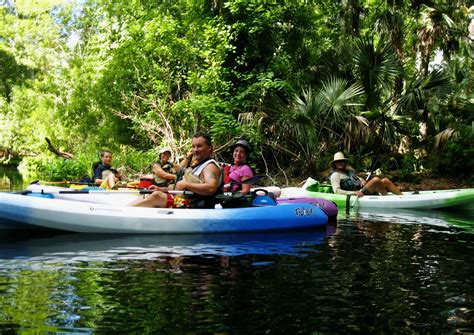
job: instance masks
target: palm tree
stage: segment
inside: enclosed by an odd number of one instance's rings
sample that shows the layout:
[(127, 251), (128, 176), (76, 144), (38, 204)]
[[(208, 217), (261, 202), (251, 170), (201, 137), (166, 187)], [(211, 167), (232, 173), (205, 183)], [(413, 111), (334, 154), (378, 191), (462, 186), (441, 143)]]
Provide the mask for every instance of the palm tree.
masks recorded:
[[(275, 128), (275, 134), (281, 144), (283, 140), (302, 156), (308, 170), (313, 169), (319, 156), (331, 146), (341, 147), (347, 137), (345, 132), (349, 129), (354, 135), (354, 127), (349, 127), (350, 121), (354, 125), (356, 107), (362, 106), (357, 100), (363, 92), (363, 88), (356, 84), (350, 85), (347, 80), (334, 77), (330, 77), (322, 83), (321, 87), (316, 91), (309, 88), (303, 90), (301, 96), (296, 96), (293, 103), (287, 111), (281, 114), (277, 122), (279, 126)], [(360, 128), (356, 131), (362, 132)]]
[[(403, 46), (405, 37), (404, 35), (405, 15), (403, 11), (404, 9), (404, 0), (396, 0), (394, 1), (386, 1), (387, 8), (376, 15), (375, 25), (374, 28), (375, 32), (381, 35), (383, 41), (385, 36), (388, 36), (388, 40), (395, 51), (398, 59), (399, 64), (403, 64), (404, 58), (404, 46)], [(393, 99), (396, 100), (401, 93), (403, 88), (403, 77), (401, 73), (395, 80), (394, 87), (394, 92)]]
[(355, 66), (355, 75), (358, 80), (364, 89), (366, 98), (364, 106), (366, 110), (372, 110), (377, 108), (382, 104), (383, 100), (390, 96), (393, 90), (395, 80), (402, 72), (402, 68), (396, 54), (390, 44), (385, 42), (380, 42), (375, 44), (373, 39), (369, 38), (359, 38), (355, 43), (353, 58)]
[(433, 51), (438, 47), (444, 52), (444, 56), (449, 57), (452, 52), (458, 49), (459, 45), (458, 40), (458, 36), (463, 36), (465, 27), (458, 27), (453, 18), (464, 15), (458, 13), (459, 11), (458, 7), (451, 3), (448, 5), (441, 4), (431, 7), (426, 5), (422, 5), (420, 14), (421, 18), (421, 27), (417, 33), (419, 41), (417, 47), (420, 58), (420, 69), (425, 76), (429, 71), (429, 64)]
[(432, 116), (429, 109), (433, 109), (436, 101), (447, 101), (448, 96), (452, 91), (452, 82), (447, 72), (441, 69), (437, 69), (425, 76), (418, 74), (408, 83), (406, 88), (399, 100), (394, 106), (396, 113), (407, 115), (420, 122), (420, 134), (425, 141), (428, 137), (430, 116)]
[(383, 153), (388, 151), (391, 152), (398, 148), (403, 136), (409, 134), (409, 130), (408, 123), (411, 119), (407, 116), (398, 114), (396, 110), (392, 105), (386, 108), (382, 108), (372, 111), (361, 112), (361, 115), (367, 119), (370, 124), (370, 136), (367, 137), (367, 141), (371, 143), (370, 147), (373, 148), (373, 152)]

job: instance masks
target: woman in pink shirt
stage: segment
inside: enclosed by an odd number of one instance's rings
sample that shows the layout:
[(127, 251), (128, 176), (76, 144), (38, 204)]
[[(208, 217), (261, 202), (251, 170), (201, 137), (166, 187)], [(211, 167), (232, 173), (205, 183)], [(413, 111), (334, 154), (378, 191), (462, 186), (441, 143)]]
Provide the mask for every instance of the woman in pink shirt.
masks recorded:
[[(233, 163), (230, 168), (229, 172), (229, 176), (231, 181), (240, 182), (251, 178), (255, 175), (252, 170), (246, 163), (246, 161), (250, 153), (250, 146), (248, 142), (244, 140), (238, 140), (235, 144), (230, 147), (233, 153)], [(249, 184), (234, 184), (231, 188), (232, 191), (239, 191), (244, 194), (250, 193), (251, 185)]]

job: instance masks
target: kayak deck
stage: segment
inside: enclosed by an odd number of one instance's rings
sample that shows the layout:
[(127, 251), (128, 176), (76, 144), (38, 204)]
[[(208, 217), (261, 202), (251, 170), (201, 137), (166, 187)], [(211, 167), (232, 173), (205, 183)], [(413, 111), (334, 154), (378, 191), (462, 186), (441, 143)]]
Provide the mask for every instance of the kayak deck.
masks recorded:
[(437, 190), (406, 193), (402, 195), (370, 196), (364, 196), (359, 198), (356, 196), (349, 196), (338, 194), (308, 191), (302, 188), (286, 188), (282, 190), (282, 196), (288, 197), (291, 196), (308, 196), (326, 199), (335, 202), (339, 208), (344, 208), (348, 207), (355, 208), (374, 208), (383, 209), (387, 208), (421, 209), (438, 209), (465, 206), (474, 201), (474, 189)]

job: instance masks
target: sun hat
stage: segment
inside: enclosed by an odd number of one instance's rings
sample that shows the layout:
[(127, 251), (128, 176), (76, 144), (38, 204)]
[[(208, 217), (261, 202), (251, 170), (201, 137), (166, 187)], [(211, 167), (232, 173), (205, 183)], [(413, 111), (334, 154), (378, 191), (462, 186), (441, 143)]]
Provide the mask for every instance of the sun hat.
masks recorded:
[(170, 152), (168, 153), (172, 154), (172, 151), (170, 147), (162, 147), (164, 148), (160, 149), (159, 154), (160, 155), (166, 152)]
[(349, 160), (350, 159), (346, 158), (342, 152), (336, 152), (334, 155), (333, 161), (332, 162), (332, 166), (334, 166), (336, 162), (342, 162), (340, 161), (348, 162)]
[(246, 140), (240, 139), (242, 140), (239, 140), (234, 144), (230, 146), (231, 151), (234, 151), (237, 146), (242, 146), (246, 151), (248, 156), (249, 153), (250, 155), (251, 148), (249, 144)]

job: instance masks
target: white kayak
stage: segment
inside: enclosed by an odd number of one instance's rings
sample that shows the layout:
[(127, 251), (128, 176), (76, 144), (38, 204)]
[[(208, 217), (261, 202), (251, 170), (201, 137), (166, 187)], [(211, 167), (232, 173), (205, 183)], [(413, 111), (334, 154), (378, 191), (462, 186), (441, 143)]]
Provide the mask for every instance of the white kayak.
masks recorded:
[(303, 188), (290, 187), (282, 189), (281, 197), (313, 197), (326, 199), (335, 202), (339, 208), (345, 208), (364, 209), (368, 208), (379, 209), (384, 209), (388, 208), (397, 209), (438, 209), (454, 207), (461, 207), (474, 203), (474, 189), (437, 190), (413, 192), (407, 192), (402, 195), (385, 195), (387, 196), (375, 195), (365, 196), (361, 197), (313, 191)]
[[(34, 192), (26, 195), (9, 193), (0, 193), (0, 220), (4, 225), (18, 226), (23, 225), (77, 232), (104, 233), (211, 233), (234, 232), (270, 231), (314, 228), (326, 225), (328, 221), (326, 214), (318, 207), (310, 204), (283, 204), (275, 206), (248, 207), (244, 208), (186, 209), (169, 209), (130, 207), (123, 204), (104, 204), (55, 198), (55, 193), (39, 192)], [(73, 196), (79, 197), (84, 195), (78, 194)]]
[[(52, 186), (47, 186), (36, 183), (28, 186), (27, 191), (36, 192), (41, 192), (53, 194), (55, 198), (67, 200), (105, 204), (110, 204), (127, 206), (139, 197), (144, 197), (145, 195), (140, 193), (138, 190), (127, 189), (118, 191), (107, 191), (102, 189), (94, 191), (95, 190), (90, 190), (83, 193), (74, 189), (64, 187)], [(315, 205), (321, 208), (327, 216), (332, 218), (336, 217), (338, 211), (336, 205), (332, 202), (325, 199), (310, 197), (303, 198), (299, 197), (295, 198), (292, 197), (288, 198), (277, 198), (278, 204), (287, 203), (305, 203)], [(277, 197), (281, 194), (281, 189), (277, 187), (260, 187), (256, 189), (252, 189), (252, 191), (261, 190), (271, 193)]]

